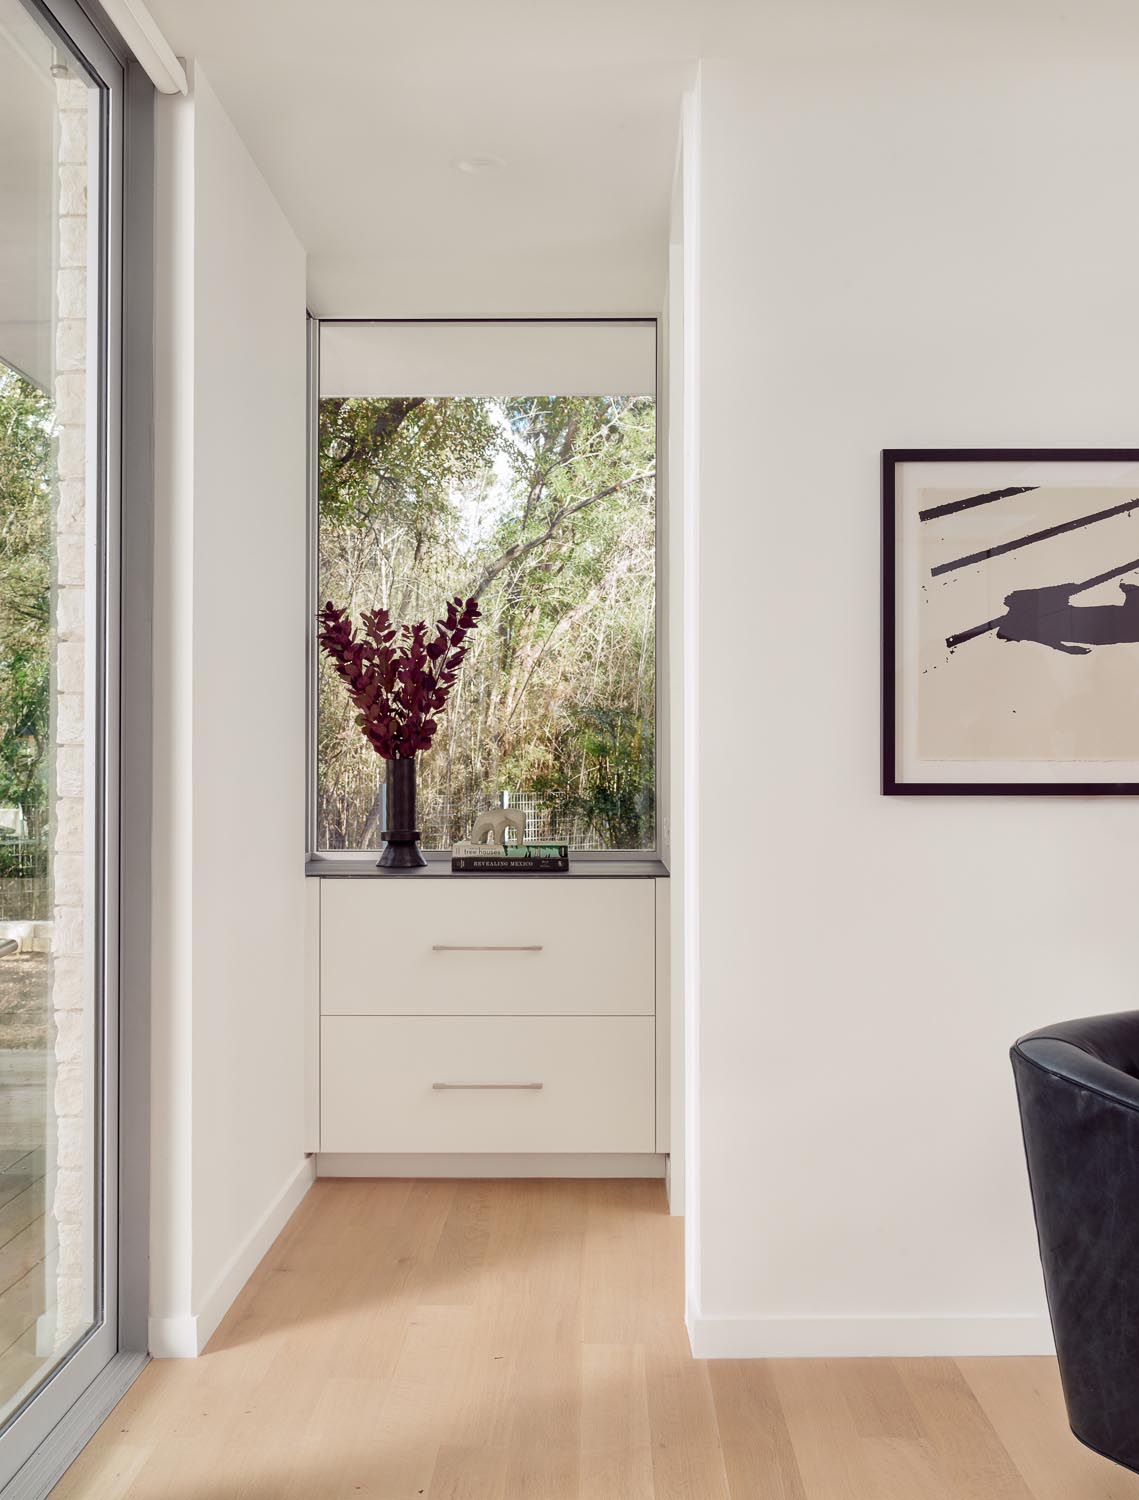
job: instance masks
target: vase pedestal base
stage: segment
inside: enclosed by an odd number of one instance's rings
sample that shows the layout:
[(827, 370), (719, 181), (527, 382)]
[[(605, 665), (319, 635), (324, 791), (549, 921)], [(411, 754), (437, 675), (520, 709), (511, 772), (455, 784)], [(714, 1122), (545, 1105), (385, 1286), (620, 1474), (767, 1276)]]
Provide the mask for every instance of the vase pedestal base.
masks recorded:
[(386, 832), (382, 835), (387, 842), (377, 863), (377, 868), (388, 869), (412, 869), (426, 866), (427, 862), (418, 846), (419, 832), (415, 831), (409, 834), (394, 834)]

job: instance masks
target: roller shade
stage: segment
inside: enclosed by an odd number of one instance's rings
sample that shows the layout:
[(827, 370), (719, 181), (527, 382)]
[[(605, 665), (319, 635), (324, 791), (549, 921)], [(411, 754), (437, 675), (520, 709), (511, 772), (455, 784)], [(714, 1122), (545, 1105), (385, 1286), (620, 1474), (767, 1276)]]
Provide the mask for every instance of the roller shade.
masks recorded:
[(655, 395), (656, 325), (651, 321), (349, 323), (324, 321), (320, 323), (319, 386), (320, 396), (464, 396)]

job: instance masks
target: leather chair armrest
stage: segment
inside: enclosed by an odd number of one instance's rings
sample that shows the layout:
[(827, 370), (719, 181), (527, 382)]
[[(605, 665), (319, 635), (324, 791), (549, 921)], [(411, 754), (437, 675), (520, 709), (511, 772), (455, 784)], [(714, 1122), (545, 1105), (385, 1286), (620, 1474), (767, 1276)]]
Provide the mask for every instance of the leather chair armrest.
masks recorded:
[(1089, 1052), (1065, 1039), (1036, 1032), (1014, 1044), (1010, 1054), (1015, 1064), (1018, 1057), (1061, 1080), (1075, 1084), (1124, 1107), (1139, 1111), (1139, 1080), (1103, 1062)]

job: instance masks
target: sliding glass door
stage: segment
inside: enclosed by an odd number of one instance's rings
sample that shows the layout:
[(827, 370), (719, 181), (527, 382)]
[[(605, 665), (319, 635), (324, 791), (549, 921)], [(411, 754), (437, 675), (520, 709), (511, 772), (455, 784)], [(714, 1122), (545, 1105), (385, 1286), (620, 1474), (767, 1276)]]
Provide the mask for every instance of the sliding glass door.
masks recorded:
[(115, 997), (115, 748), (114, 618), (118, 452), (118, 169), (123, 80), (119, 64), (76, 7), (0, 0), (0, 1486), (4, 1483), (116, 1352), (115, 1305)]

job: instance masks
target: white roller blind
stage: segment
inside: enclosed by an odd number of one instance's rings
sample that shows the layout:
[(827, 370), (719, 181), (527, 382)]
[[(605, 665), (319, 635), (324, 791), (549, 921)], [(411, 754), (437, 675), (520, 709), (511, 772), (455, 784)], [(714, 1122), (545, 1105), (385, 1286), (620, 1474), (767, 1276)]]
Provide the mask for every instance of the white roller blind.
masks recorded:
[(577, 322), (320, 323), (319, 386), (320, 396), (470, 396), (655, 395), (656, 342), (654, 322)]

